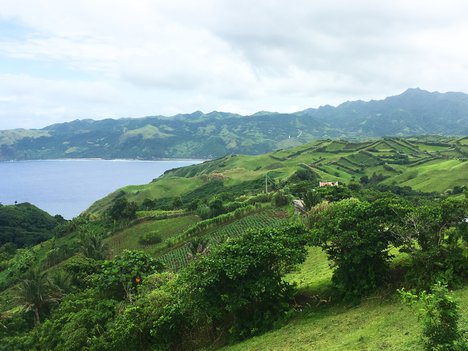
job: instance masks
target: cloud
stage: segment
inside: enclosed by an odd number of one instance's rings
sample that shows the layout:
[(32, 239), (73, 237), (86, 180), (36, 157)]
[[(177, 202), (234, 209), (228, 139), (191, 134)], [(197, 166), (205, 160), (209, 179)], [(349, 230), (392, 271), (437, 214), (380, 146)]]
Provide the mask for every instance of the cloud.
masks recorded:
[[(82, 1), (48, 0), (37, 2), (22, 0), (0, 0), (0, 21), (15, 21), (22, 29), (22, 36), (1, 37), (0, 55), (22, 61), (54, 63), (82, 77), (69, 77), (7, 76), (12, 72), (2, 71), (0, 128), (13, 125), (28, 126), (81, 117), (134, 116), (232, 108), (231, 112), (252, 113), (258, 110), (290, 111), (328, 103), (335, 104), (351, 99), (381, 98), (417, 86), (431, 90), (451, 90), (468, 91), (468, 49), (464, 42), (468, 34), (468, 5), (460, 0), (431, 3), (424, 1), (373, 1), (367, 0), (314, 2), (303, 0), (259, 0), (254, 2), (243, 0), (158, 1), (142, 0), (135, 2), (118, 0)], [(5, 122), (6, 115), (16, 120)]]

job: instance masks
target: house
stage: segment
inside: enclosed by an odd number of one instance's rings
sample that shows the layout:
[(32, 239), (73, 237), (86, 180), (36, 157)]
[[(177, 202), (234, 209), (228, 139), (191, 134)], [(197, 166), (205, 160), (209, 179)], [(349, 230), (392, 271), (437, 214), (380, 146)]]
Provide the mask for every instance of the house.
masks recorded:
[(330, 186), (337, 186), (340, 184), (337, 181), (335, 182), (319, 182), (319, 186), (321, 187)]

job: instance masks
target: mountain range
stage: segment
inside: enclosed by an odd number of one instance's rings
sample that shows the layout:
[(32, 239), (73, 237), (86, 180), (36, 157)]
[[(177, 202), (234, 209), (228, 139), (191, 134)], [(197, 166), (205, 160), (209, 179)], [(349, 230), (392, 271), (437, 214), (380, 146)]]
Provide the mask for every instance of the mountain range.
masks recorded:
[(216, 111), (206, 114), (199, 111), (189, 114), (181, 114), (171, 117), (157, 116), (98, 120), (86, 119), (50, 125), (42, 129), (17, 129), (0, 131), (0, 160), (72, 158), (103, 158), (107, 159), (124, 158), (147, 159), (176, 158), (213, 158), (229, 154), (260, 154), (274, 150), (296, 146), (312, 140), (331, 138), (336, 139), (361, 140), (387, 136), (438, 135), (449, 135), (453, 136), (468, 135), (468, 94), (454, 92), (446, 93), (430, 92), (416, 88), (407, 90), (401, 94), (380, 100), (346, 102), (334, 107), (328, 105), (292, 113), (260, 112), (247, 116)]

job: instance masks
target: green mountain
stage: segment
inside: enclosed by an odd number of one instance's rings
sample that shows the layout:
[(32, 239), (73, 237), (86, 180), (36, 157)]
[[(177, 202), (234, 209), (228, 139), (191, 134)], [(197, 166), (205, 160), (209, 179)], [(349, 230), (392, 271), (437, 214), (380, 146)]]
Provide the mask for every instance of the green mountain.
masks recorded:
[(366, 102), (362, 101), (346, 102), (336, 107), (328, 106), (288, 114), (269, 112), (261, 112), (248, 116), (220, 112), (183, 114), (170, 117), (159, 116), (140, 118), (107, 119), (98, 121), (87, 119), (52, 125), (39, 130), (10, 130), (0, 131), (0, 160), (60, 158), (84, 158), (88, 157), (157, 159), (162, 158), (212, 158), (232, 154), (259, 154), (282, 148), (296, 146), (308, 141), (327, 138), (365, 139), (386, 136), (405, 136), (429, 134), (446, 135), (468, 135), (468, 95), (461, 93), (445, 93), (429, 92), (418, 89), (409, 89), (400, 95), (389, 97), (383, 100)]

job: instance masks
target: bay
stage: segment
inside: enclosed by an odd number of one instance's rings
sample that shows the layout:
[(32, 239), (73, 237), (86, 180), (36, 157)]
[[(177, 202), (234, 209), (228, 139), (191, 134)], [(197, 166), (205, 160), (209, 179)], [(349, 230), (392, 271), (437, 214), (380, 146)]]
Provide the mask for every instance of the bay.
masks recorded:
[(93, 202), (126, 185), (145, 184), (158, 177), (167, 170), (202, 162), (198, 160), (173, 160), (153, 161), (119, 160), (77, 159), (70, 160), (45, 160), (23, 161), (0, 162), (0, 203), (5, 204), (28, 202), (33, 204), (53, 215), (59, 214), (68, 219), (75, 217), (90, 206)]

